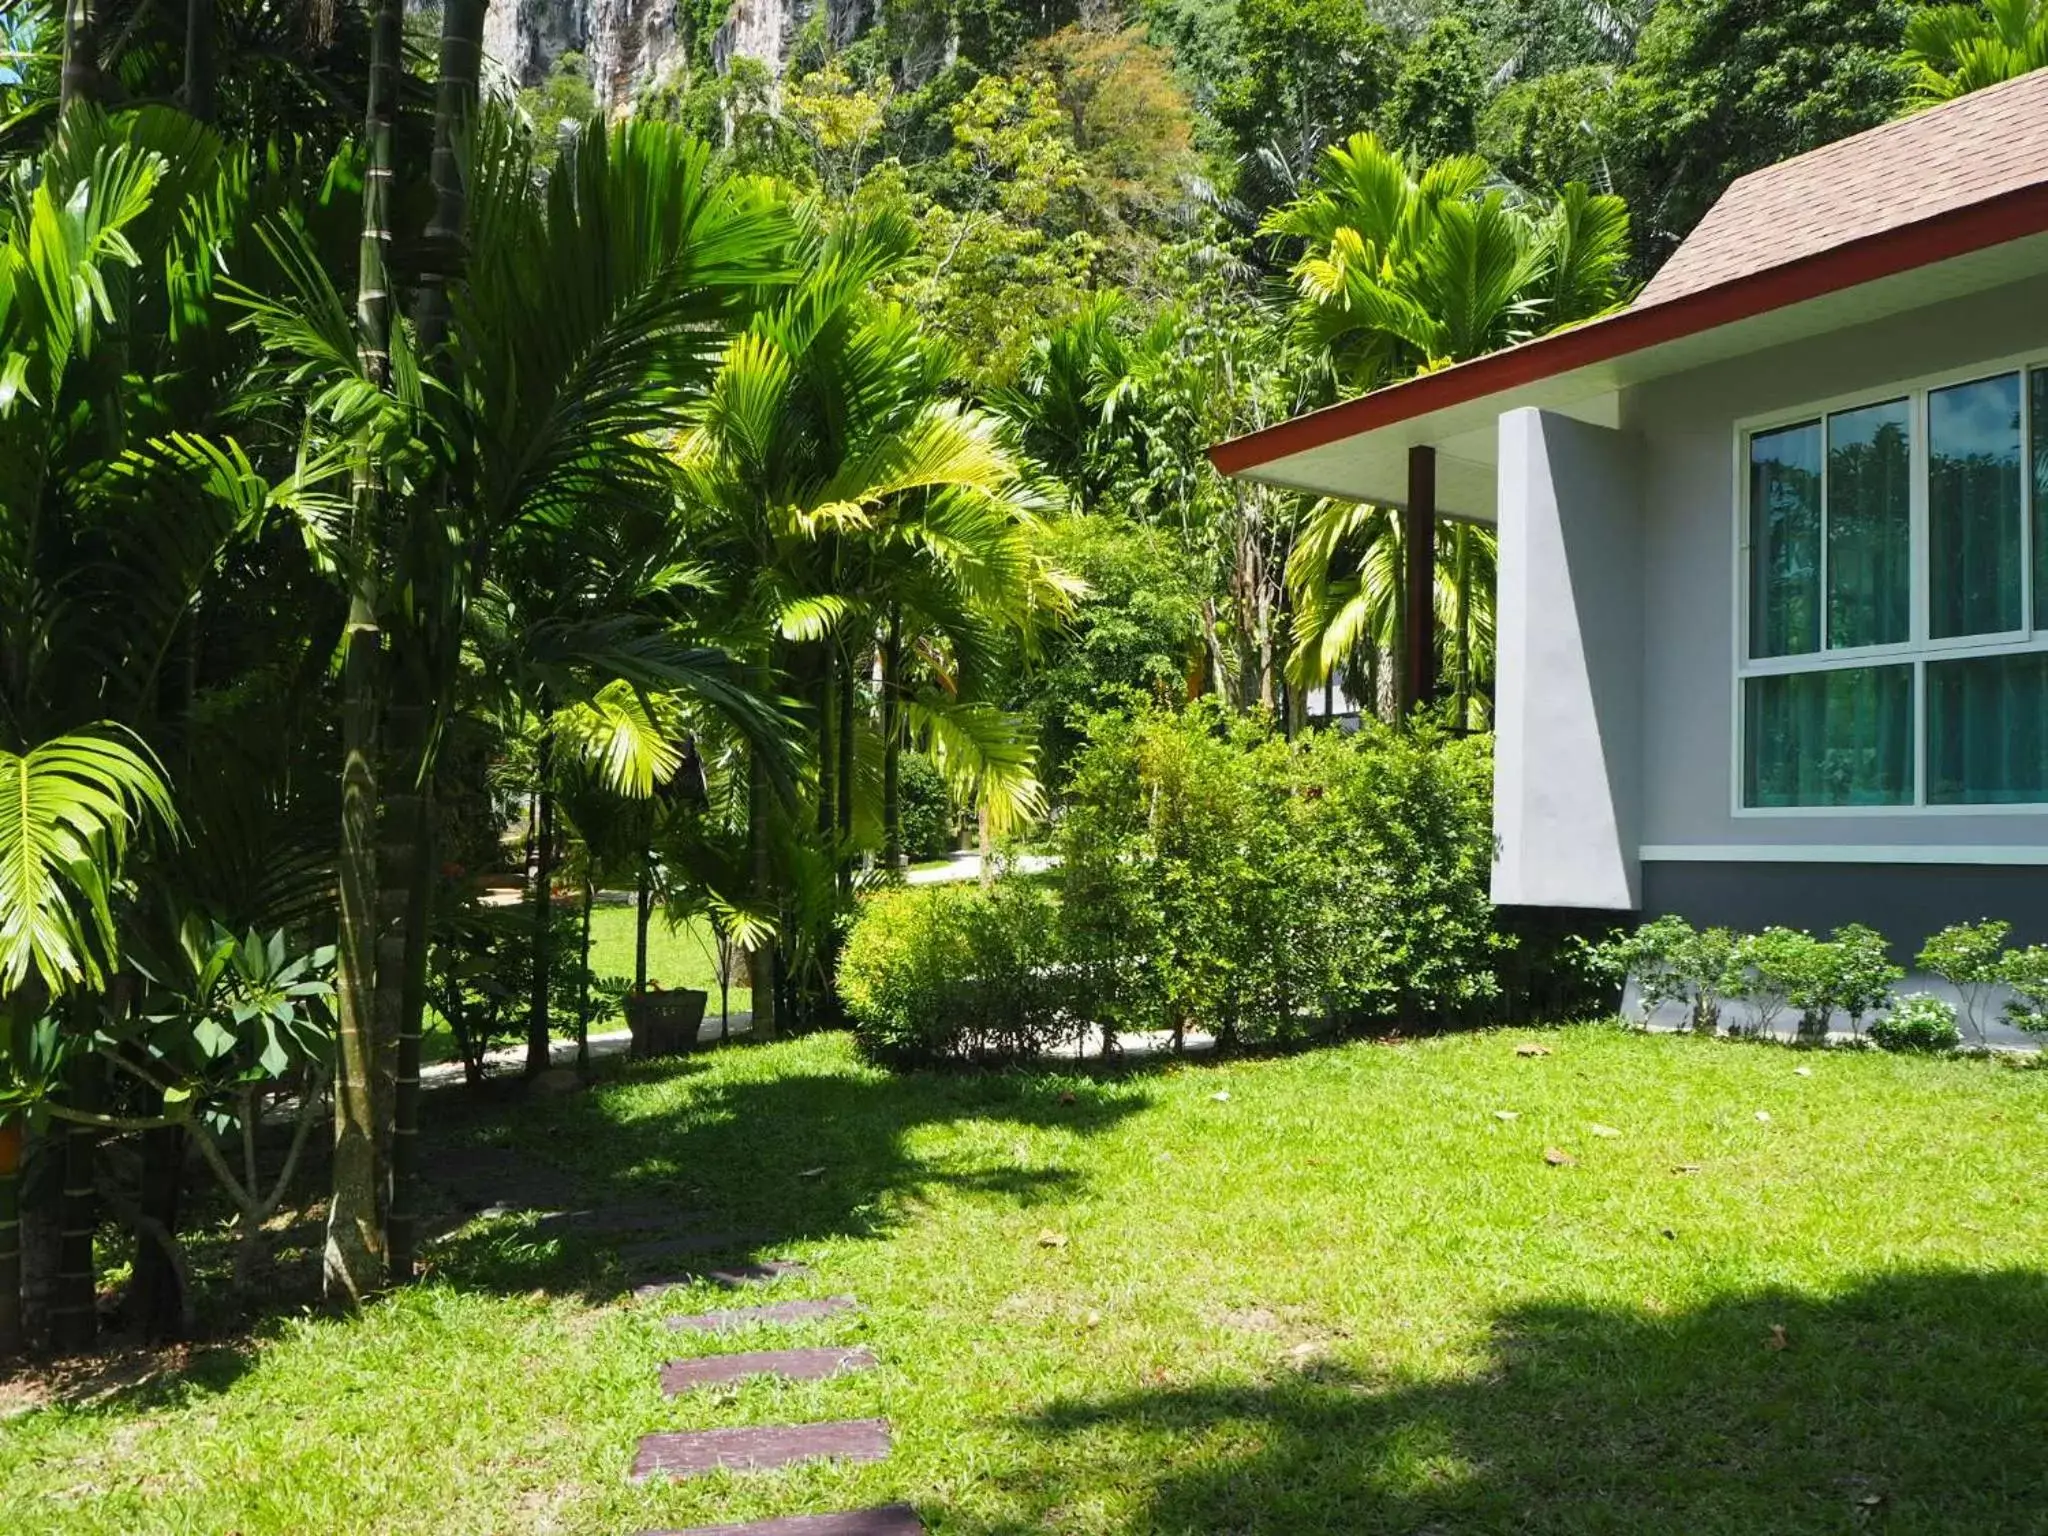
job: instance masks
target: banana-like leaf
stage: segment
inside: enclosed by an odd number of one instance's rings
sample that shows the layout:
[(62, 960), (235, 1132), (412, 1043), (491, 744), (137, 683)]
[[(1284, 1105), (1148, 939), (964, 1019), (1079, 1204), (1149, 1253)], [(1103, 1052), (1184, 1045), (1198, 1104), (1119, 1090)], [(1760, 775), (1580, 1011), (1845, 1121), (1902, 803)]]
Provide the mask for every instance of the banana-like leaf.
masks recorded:
[(176, 829), (176, 815), (163, 773), (144, 748), (122, 741), (122, 728), (105, 724), (94, 731), (56, 737), (18, 755), (0, 748), (0, 991), (14, 991), (33, 973), (51, 993), (101, 985), (116, 944), (111, 898), (129, 835), (141, 825)]

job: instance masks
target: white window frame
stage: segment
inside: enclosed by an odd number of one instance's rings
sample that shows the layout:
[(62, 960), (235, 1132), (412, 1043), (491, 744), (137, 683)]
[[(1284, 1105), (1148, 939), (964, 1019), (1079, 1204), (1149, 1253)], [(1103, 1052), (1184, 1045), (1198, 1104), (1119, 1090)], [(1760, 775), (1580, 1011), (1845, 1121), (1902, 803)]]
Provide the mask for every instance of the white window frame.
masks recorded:
[[(2048, 628), (2034, 627), (2034, 488), (2031, 371), (2048, 371), (2048, 352), (2038, 350), (1887, 383), (1737, 420), (1734, 424), (1733, 639), (1730, 804), (1732, 816), (1743, 819), (1981, 816), (2048, 816), (2048, 800), (2012, 804), (1930, 804), (1927, 799), (1927, 662), (2048, 651)], [(1930, 638), (1929, 396), (1945, 388), (2017, 372), (2020, 376), (2021, 506), (2021, 629), (1990, 635)], [(1744, 804), (1746, 737), (1745, 682), (1750, 678), (1905, 663), (1913, 668), (1913, 798), (1896, 805), (1757, 807)], [(1826, 498), (1829, 415), (1901, 400), (1908, 401), (1911, 435), (1909, 495), (1910, 638), (1906, 642), (1827, 650), (1827, 567)], [(1753, 659), (1749, 656), (1751, 607), (1751, 439), (1757, 435), (1817, 422), (1821, 436), (1821, 529), (1818, 618), (1820, 649), (1810, 653)]]

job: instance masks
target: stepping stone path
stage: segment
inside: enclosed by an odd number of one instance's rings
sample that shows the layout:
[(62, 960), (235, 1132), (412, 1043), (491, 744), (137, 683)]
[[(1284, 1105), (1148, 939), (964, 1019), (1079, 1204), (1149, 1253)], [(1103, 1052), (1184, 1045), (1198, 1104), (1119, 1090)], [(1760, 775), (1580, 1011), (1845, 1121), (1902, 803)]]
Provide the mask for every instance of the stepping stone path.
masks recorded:
[(859, 1305), (852, 1296), (835, 1296), (816, 1300), (802, 1300), (667, 1318), (664, 1323), (672, 1330), (716, 1333), (733, 1331), (752, 1325), (802, 1321), (829, 1317), (859, 1310)]
[(874, 1461), (885, 1459), (891, 1446), (888, 1421), (877, 1418), (788, 1426), (768, 1426), (643, 1435), (630, 1474), (635, 1482), (654, 1476), (693, 1476), (719, 1469), (777, 1468), (796, 1462), (823, 1459)]
[(656, 1260), (693, 1257), (743, 1249), (767, 1240), (764, 1233), (728, 1232), (691, 1233), (628, 1245), (618, 1251), (622, 1263), (634, 1265)]
[[(767, 1469), (813, 1460), (878, 1461), (888, 1456), (892, 1439), (887, 1419), (872, 1418), (789, 1426), (762, 1426), (644, 1435), (640, 1440), (629, 1476), (636, 1482), (657, 1476), (688, 1477), (720, 1469)], [(864, 1346), (738, 1352), (667, 1362), (660, 1372), (663, 1393), (672, 1396), (708, 1385), (767, 1375), (811, 1381), (876, 1366), (876, 1356)], [(923, 1536), (924, 1527), (913, 1509), (899, 1504), (870, 1510), (777, 1519), (743, 1525), (704, 1527), (667, 1536)], [(756, 1324), (792, 1323), (860, 1311), (853, 1296), (834, 1296), (665, 1319), (670, 1330), (721, 1333)], [(731, 1289), (810, 1272), (804, 1266), (786, 1261), (765, 1261), (639, 1287), (633, 1293), (640, 1299), (695, 1280), (709, 1280)]]
[(674, 1396), (705, 1386), (741, 1380), (758, 1375), (772, 1375), (794, 1380), (818, 1380), (877, 1365), (876, 1357), (866, 1347), (818, 1348), (762, 1351), (699, 1357), (669, 1362), (662, 1367), (660, 1377), (663, 1393)]
[(750, 1285), (767, 1283), (778, 1279), (803, 1277), (811, 1273), (807, 1266), (789, 1261), (771, 1261), (739, 1263), (696, 1272), (688, 1272), (635, 1286), (631, 1293), (637, 1301), (655, 1298), (672, 1289), (705, 1282), (730, 1290), (737, 1290)]
[(737, 1526), (696, 1527), (686, 1531), (643, 1533), (643, 1536), (923, 1536), (924, 1527), (912, 1507), (900, 1504), (857, 1512), (791, 1517)]

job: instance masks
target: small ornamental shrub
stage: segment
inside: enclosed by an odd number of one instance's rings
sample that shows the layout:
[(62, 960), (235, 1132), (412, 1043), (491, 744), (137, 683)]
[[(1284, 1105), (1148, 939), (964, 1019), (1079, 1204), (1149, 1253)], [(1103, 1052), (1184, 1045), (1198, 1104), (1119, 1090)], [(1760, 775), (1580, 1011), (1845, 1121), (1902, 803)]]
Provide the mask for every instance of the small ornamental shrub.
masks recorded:
[(2001, 960), (2001, 978), (2013, 994), (2003, 1011), (2007, 1022), (2029, 1032), (2048, 1033), (2048, 946), (2035, 945), (2009, 951)]
[(986, 892), (971, 884), (890, 890), (864, 901), (839, 959), (838, 988), (858, 1045), (869, 1058), (893, 1067), (1018, 1061), (1073, 1038), (1078, 1030), (1065, 1005), (1066, 982), (1058, 954), (1056, 902), (1046, 889), (1032, 882), (1004, 878)]
[(1822, 961), (1813, 936), (1803, 931), (1774, 925), (1738, 941), (1735, 954), (1738, 993), (1752, 1008), (1744, 1032), (1770, 1036), (1787, 1007), (1793, 1006), (1795, 995), (1812, 999), (1824, 986)]
[(1740, 983), (1736, 968), (1738, 940), (1725, 928), (1695, 929), (1681, 917), (1665, 916), (1648, 922), (1631, 933), (1619, 934), (1595, 950), (1596, 962), (1617, 984), (1634, 979), (1644, 1026), (1662, 1005), (1672, 1001), (1684, 1005), (1689, 1028), (1712, 1035), (1718, 1028), (1723, 998)]
[(1837, 1011), (1847, 1018), (1853, 1035), (1860, 1037), (1862, 1019), (1889, 1003), (1895, 985), (1905, 977), (1904, 969), (1892, 962), (1884, 936), (1862, 924), (1848, 924), (1834, 930), (1828, 942), (1819, 945), (1819, 990), (1792, 999), (1802, 1010), (1801, 1034), (1808, 1033), (1817, 1017), (1818, 1033), (1824, 1037), (1828, 1018)]
[(2005, 941), (2012, 925), (2007, 921), (1987, 919), (1974, 924), (1950, 925), (1928, 939), (1917, 956), (1917, 965), (1955, 985), (1962, 999), (1962, 1018), (1979, 1044), (1985, 1039), (1983, 1009), (1988, 993), (2001, 980)]
[(1888, 1014), (1872, 1023), (1868, 1032), (1871, 1041), (1887, 1051), (1937, 1053), (1955, 1050), (1961, 1042), (1955, 1006), (1942, 999), (1923, 993), (1913, 993), (1901, 998)]
[(956, 847), (956, 813), (952, 797), (938, 768), (922, 753), (904, 752), (900, 759), (900, 823), (903, 854), (913, 863), (943, 858)]

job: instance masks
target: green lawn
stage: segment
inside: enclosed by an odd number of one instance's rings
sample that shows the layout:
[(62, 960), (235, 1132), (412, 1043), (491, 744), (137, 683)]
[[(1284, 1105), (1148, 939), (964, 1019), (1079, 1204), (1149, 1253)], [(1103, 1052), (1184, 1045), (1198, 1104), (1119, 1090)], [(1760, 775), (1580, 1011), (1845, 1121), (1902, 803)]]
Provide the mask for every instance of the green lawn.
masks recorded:
[[(719, 993), (715, 962), (715, 945), (707, 925), (700, 918), (672, 929), (658, 914), (651, 923), (649, 939), (649, 981), (669, 990), (692, 988), (708, 992), (710, 1013), (717, 1013)], [(597, 978), (631, 980), (635, 969), (635, 930), (633, 909), (625, 906), (599, 906), (592, 915), (592, 971)], [(744, 1009), (749, 1003), (743, 965), (733, 985), (733, 1008)], [(609, 1019), (605, 1027), (622, 1027), (622, 1019)]]
[[(867, 1342), (882, 1368), (822, 1384), (754, 1384), (665, 1403), (654, 1383), (662, 1359), (735, 1344), (664, 1331), (659, 1316), (719, 1298), (622, 1303), (613, 1260), (506, 1221), (442, 1244), (431, 1281), (353, 1321), (280, 1321), (255, 1348), (203, 1354), (188, 1374), (78, 1409), (48, 1408), (0, 1427), (0, 1531), (620, 1533), (911, 1499), (936, 1533), (1125, 1532), (1996, 1533), (2048, 1531), (2048, 1075), (1977, 1062), (1816, 1053), (1588, 1027), (1541, 1035), (1551, 1055), (1518, 1057), (1519, 1034), (1494, 1033), (1119, 1077), (892, 1078), (859, 1066), (837, 1035), (646, 1067), (591, 1095), (427, 1116), (441, 1143), (505, 1139), (586, 1178), (596, 1197), (662, 1201), (769, 1234), (756, 1252), (804, 1257), (817, 1271), (774, 1295), (855, 1293), (868, 1314), (774, 1333), (773, 1342)], [(641, 1431), (876, 1415), (893, 1420), (897, 1448), (888, 1462), (633, 1487), (623, 1475)]]

